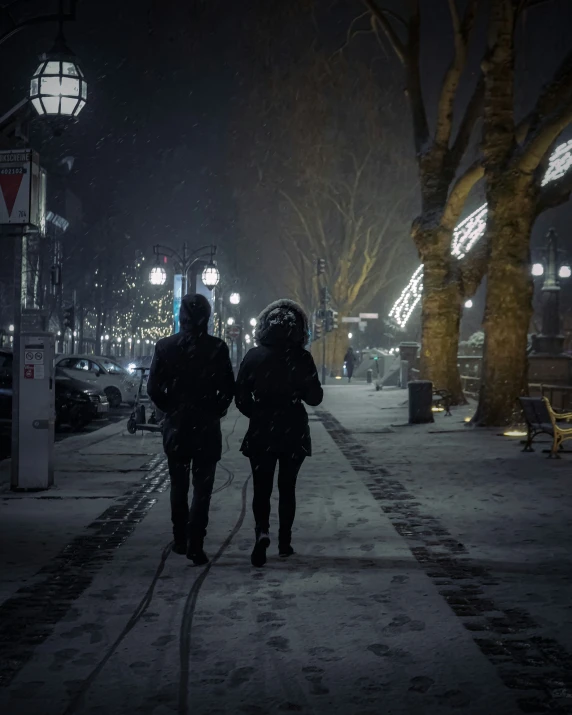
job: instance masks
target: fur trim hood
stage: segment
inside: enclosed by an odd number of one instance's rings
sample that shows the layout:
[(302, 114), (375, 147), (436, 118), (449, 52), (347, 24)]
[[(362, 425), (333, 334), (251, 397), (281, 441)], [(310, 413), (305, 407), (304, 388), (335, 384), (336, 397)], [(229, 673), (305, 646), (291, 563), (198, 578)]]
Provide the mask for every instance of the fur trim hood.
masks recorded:
[(263, 345), (297, 345), (305, 347), (309, 339), (309, 322), (307, 314), (299, 304), (289, 299), (280, 299), (268, 305), (261, 313), (258, 320), (255, 332), (256, 341)]

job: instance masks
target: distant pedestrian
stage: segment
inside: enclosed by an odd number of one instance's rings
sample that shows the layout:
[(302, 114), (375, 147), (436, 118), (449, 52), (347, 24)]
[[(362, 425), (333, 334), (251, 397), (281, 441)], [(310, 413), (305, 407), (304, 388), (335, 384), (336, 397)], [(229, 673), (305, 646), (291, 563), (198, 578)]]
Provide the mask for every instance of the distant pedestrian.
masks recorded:
[(280, 556), (287, 557), (294, 553), (291, 543), (292, 531), (296, 508), (296, 480), (304, 459), (311, 454), (311, 441), (308, 418), (303, 402), (313, 406), (319, 405), (324, 397), (312, 356), (305, 348), (308, 337), (308, 319), (302, 308), (293, 301), (283, 299), (269, 305), (259, 317), (256, 332), (257, 347), (248, 352), (240, 368), (236, 388), (236, 403), (239, 410), (251, 420), (241, 450), (251, 461), (254, 494), (252, 505), (255, 523), (255, 543), (251, 556), (251, 563), (258, 568), (266, 563), (266, 550), (270, 544), (269, 530), (270, 504), (275, 470), (278, 463), (279, 517), (278, 549)]
[[(184, 295), (180, 310), (180, 332), (157, 342), (148, 383), (148, 395), (157, 407), (166, 414), (163, 430), (164, 451), (167, 455), (171, 484), (170, 498), (174, 541), (173, 552), (185, 555), (197, 565), (209, 563), (203, 547), (209, 516), (209, 510), (217, 463), (222, 457), (222, 439), (220, 422), (232, 401), (234, 393), (234, 377), (227, 344), (207, 333), (211, 309), (209, 302), (203, 295)], [(191, 464), (193, 490), (192, 503), (189, 511), (188, 498)]]
[(351, 345), (348, 349), (344, 358), (345, 363), (348, 377), (348, 382), (351, 382), (356, 362), (356, 356)]

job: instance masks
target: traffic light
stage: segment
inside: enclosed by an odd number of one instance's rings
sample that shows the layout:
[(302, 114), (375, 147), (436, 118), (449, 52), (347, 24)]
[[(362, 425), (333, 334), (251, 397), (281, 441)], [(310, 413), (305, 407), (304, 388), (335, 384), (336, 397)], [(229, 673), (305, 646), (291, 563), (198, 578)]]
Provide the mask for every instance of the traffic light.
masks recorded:
[(328, 310), (326, 314), (326, 332), (331, 332), (339, 327), (338, 320), (338, 312), (333, 310)]
[(322, 338), (323, 336), (323, 326), (322, 322), (316, 322), (315, 324), (314, 322), (313, 334), (313, 338), (314, 340), (318, 340)]
[(326, 269), (326, 263), (325, 259), (321, 258), (317, 259), (317, 274), (318, 278), (319, 276), (324, 274)]
[(69, 329), (73, 331), (75, 327), (75, 312), (73, 306), (69, 306), (64, 309), (63, 313), (64, 319), (63, 323), (64, 325), (64, 329)]

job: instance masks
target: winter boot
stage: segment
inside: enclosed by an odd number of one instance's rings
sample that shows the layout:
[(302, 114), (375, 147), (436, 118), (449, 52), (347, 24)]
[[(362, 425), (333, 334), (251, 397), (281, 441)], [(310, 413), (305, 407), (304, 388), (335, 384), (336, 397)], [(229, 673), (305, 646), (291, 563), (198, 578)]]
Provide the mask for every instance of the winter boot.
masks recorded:
[(186, 541), (175, 540), (173, 543), (172, 549), (173, 553), (181, 555), (185, 555), (187, 551), (187, 545)]
[(285, 533), (283, 531), (279, 531), (278, 548), (279, 556), (284, 557), (288, 557), (294, 554), (294, 550), (291, 545), (291, 532), (289, 531)]
[(256, 540), (251, 556), (251, 564), (256, 567), (262, 567), (266, 562), (266, 551), (270, 544), (270, 540), (268, 532), (263, 531), (257, 527), (255, 530), (255, 536)]
[(208, 557), (204, 551), (202, 539), (190, 538), (188, 542), (188, 545), (186, 553), (187, 558), (193, 562), (195, 566), (202, 566), (209, 563)]

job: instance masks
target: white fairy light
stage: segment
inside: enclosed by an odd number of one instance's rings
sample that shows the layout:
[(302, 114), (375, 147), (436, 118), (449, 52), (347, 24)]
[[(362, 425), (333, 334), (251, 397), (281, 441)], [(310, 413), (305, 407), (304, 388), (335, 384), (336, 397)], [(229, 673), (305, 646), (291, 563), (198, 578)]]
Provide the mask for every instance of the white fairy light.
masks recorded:
[[(487, 204), (483, 204), (457, 225), (453, 232), (451, 254), (459, 260), (464, 258), (485, 233), (488, 210)], [(415, 272), (409, 282), (393, 305), (389, 315), (401, 328), (405, 327), (413, 311), (421, 300), (423, 287), (423, 266), (419, 266)], [(548, 167), (541, 183), (541, 187), (563, 177), (572, 167), (572, 139), (558, 146), (550, 156)]]
[(550, 157), (548, 167), (540, 186), (544, 186), (549, 183), (557, 180), (564, 176), (572, 166), (572, 139), (558, 146)]

